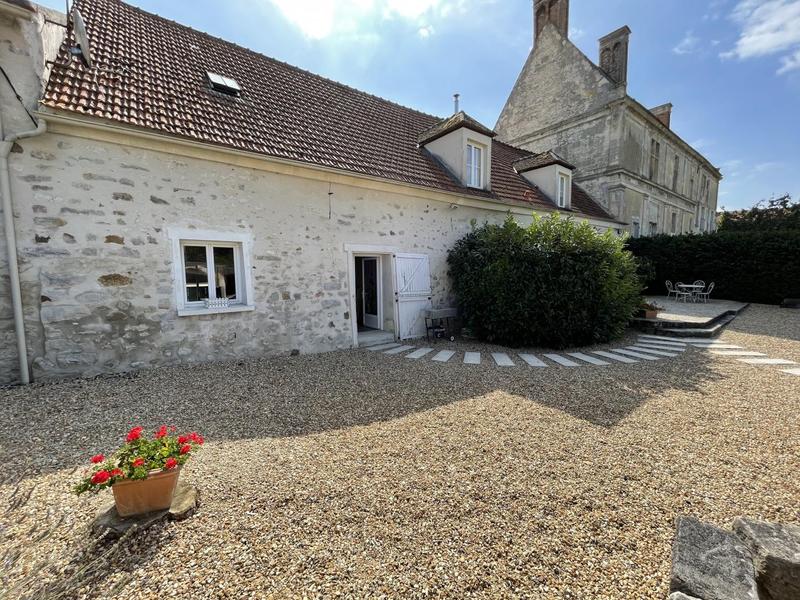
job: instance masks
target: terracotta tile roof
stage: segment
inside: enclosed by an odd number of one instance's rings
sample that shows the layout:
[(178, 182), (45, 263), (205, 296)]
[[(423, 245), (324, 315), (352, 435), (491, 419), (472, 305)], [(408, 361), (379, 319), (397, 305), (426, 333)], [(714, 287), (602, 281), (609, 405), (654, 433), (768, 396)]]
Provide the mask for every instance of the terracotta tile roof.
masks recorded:
[[(75, 0), (85, 21), (97, 73), (84, 67), (79, 60), (69, 60), (69, 43), (64, 41), (41, 102), (47, 106), (203, 142), (446, 191), (549, 210), (557, 210), (553, 202), (513, 170), (512, 163), (529, 153), (498, 142), (493, 142), (491, 192), (465, 187), (425, 150), (418, 147), (417, 137), (442, 119), (413, 110), (316, 75), (115, 0)], [(235, 98), (209, 89), (208, 71), (237, 80), (243, 91)], [(586, 215), (612, 220), (588, 195), (576, 208)]]
[(528, 156), (515, 162), (513, 165), (516, 171), (520, 173), (552, 165), (558, 164), (573, 170), (576, 168), (553, 151), (547, 151), (541, 153)]
[(486, 127), (473, 118), (468, 115), (462, 110), (448, 118), (441, 120), (432, 127), (420, 134), (417, 139), (420, 144), (425, 144), (435, 140), (461, 127), (467, 127), (467, 128), (485, 135), (492, 138), (496, 137), (497, 133)]

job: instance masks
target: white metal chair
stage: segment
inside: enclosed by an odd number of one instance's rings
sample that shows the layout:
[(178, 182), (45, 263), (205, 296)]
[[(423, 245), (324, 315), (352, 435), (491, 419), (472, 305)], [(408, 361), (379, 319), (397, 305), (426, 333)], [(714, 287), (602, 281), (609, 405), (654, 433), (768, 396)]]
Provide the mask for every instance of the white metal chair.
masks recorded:
[(685, 285), (681, 282), (677, 282), (675, 288), (676, 297), (676, 301), (681, 301), (685, 302), (692, 297), (692, 293), (681, 288), (682, 285)]
[(715, 282), (711, 282), (708, 287), (706, 291), (697, 292), (696, 297), (703, 302), (706, 303), (709, 301), (711, 292), (712, 292), (715, 286)]
[(704, 280), (695, 280), (693, 285), (697, 286), (701, 286), (699, 289), (697, 288), (691, 290), (693, 295), (693, 299), (697, 299), (700, 293), (704, 291), (706, 286)]
[(666, 280), (665, 283), (668, 292), (667, 299), (669, 299), (673, 294), (677, 294), (677, 291), (670, 280)]

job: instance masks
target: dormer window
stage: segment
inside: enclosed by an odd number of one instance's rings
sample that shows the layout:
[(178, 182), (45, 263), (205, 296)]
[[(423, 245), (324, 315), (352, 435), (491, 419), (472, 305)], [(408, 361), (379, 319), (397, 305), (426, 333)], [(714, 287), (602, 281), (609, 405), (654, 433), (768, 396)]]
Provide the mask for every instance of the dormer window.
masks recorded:
[(559, 208), (568, 208), (568, 202), (569, 176), (563, 173), (559, 173), (558, 178), (558, 195), (557, 193), (558, 202), (557, 203)]
[(479, 188), (483, 188), (483, 148), (475, 143), (469, 142), (467, 145), (467, 165), (466, 163), (467, 185), (470, 187)]

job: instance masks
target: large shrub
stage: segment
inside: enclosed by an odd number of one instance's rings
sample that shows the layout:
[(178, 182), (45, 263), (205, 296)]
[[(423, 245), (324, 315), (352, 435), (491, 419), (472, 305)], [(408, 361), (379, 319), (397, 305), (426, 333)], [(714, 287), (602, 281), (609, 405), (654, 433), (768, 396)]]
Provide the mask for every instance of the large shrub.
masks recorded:
[(749, 302), (778, 304), (785, 298), (800, 298), (800, 230), (785, 229), (770, 231), (732, 231), (698, 235), (671, 236), (663, 235), (647, 238), (629, 239), (628, 248), (641, 259), (647, 260), (653, 265), (654, 276), (648, 288), (649, 293), (666, 294), (664, 280), (688, 282), (700, 279), (707, 283), (716, 282), (712, 297)]
[(449, 273), (465, 324), (481, 339), (512, 346), (532, 345), (559, 348), (607, 341), (622, 334), (640, 302), (640, 284), (636, 274), (636, 260), (624, 248), (624, 242), (609, 232), (601, 235), (585, 222), (580, 224), (554, 216), (546, 219), (536, 218), (529, 227), (522, 227), (509, 217), (503, 225), (485, 225), (474, 230), (455, 244), (448, 257)]

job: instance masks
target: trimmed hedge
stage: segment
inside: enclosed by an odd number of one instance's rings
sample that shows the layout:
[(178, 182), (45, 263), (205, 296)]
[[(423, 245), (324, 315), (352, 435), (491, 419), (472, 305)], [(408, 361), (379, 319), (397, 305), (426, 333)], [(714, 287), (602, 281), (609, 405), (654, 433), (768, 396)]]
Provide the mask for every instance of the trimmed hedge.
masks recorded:
[(510, 217), (501, 225), (485, 225), (474, 230), (455, 244), (448, 256), (449, 273), (464, 322), (479, 339), (511, 346), (542, 346), (558, 348), (604, 342), (621, 335), (639, 306), (641, 285), (636, 273), (636, 260), (624, 247), (624, 242), (610, 233), (600, 235), (586, 223), (578, 223), (555, 216), (545, 219), (536, 218), (529, 227), (523, 228)]
[(672, 236), (662, 235), (648, 238), (628, 239), (627, 246), (636, 256), (651, 264), (655, 275), (647, 290), (651, 294), (666, 295), (665, 280), (689, 282), (700, 279), (707, 283), (716, 282), (712, 297), (755, 303), (778, 304), (785, 298), (800, 297), (800, 230), (780, 230), (765, 232), (721, 232), (699, 235)]

